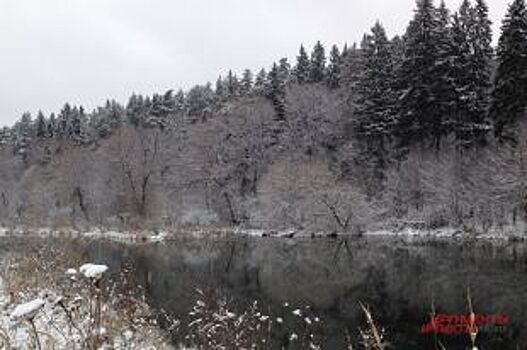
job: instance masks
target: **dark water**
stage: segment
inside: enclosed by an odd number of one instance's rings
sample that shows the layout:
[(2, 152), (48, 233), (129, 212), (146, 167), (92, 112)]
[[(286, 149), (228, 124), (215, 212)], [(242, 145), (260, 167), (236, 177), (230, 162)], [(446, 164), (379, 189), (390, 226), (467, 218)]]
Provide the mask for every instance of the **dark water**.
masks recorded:
[[(485, 242), (466, 244), (450, 242), (409, 242), (394, 238), (373, 238), (359, 240), (315, 239), (296, 240), (243, 238), (235, 240), (185, 240), (170, 244), (154, 244), (131, 246), (105, 242), (91, 242), (85, 248), (92, 259), (116, 267), (126, 264), (135, 265), (138, 280), (144, 287), (153, 306), (163, 308), (179, 318), (185, 318), (196, 299), (195, 288), (211, 288), (219, 290), (241, 306), (255, 300), (268, 307), (275, 316), (289, 315), (291, 310), (282, 306), (286, 302), (295, 308), (307, 305), (323, 320), (323, 328), (317, 335), (328, 349), (343, 349), (345, 330), (357, 337), (357, 328), (365, 326), (365, 319), (358, 306), (358, 300), (369, 305), (378, 323), (386, 328), (387, 338), (395, 349), (435, 349), (434, 336), (420, 334), (420, 327), (428, 321), (433, 302), (437, 312), (447, 314), (464, 314), (468, 312), (466, 293), (469, 286), (475, 313), (480, 314), (499, 314), (508, 316), (512, 322), (504, 328), (482, 330), (478, 336), (478, 349), (527, 349), (527, 246), (523, 244), (503, 243), (498, 245)], [(440, 340), (449, 349), (464, 349), (468, 343), (466, 335), (458, 336), (440, 336)]]

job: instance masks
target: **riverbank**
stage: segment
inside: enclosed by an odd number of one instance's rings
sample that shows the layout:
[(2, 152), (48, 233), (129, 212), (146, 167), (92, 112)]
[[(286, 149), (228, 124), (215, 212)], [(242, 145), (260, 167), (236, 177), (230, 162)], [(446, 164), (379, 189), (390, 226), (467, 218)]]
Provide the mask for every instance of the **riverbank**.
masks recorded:
[(523, 225), (511, 225), (481, 231), (468, 227), (428, 229), (413, 227), (374, 228), (363, 232), (331, 232), (298, 230), (293, 228), (279, 230), (247, 228), (199, 228), (155, 230), (124, 230), (109, 228), (90, 228), (86, 229), (66, 228), (0, 227), (0, 237), (43, 237), (76, 239), (80, 238), (97, 239), (105, 239), (118, 242), (136, 244), (165, 242), (188, 238), (230, 238), (245, 237), (268, 238), (296, 238), (300, 239), (319, 238), (347, 238), (382, 237), (397, 238), (410, 241), (429, 240), (450, 240), (462, 242), (471, 241), (522, 242), (527, 241), (527, 228)]

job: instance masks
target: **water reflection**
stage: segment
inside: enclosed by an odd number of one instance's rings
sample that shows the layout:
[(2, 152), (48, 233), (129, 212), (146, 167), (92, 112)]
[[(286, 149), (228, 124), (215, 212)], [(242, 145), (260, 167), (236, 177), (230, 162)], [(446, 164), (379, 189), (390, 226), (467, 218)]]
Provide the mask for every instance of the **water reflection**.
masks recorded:
[[(153, 244), (134, 246), (105, 242), (90, 242), (84, 247), (93, 260), (107, 263), (115, 268), (128, 263), (135, 265), (138, 282), (143, 285), (153, 305), (162, 308), (179, 317), (188, 314), (195, 299), (195, 288), (215, 288), (242, 305), (256, 299), (278, 313), (284, 312), (283, 302), (298, 306), (311, 305), (325, 322), (324, 343), (330, 349), (343, 348), (344, 331), (348, 329), (353, 334), (357, 334), (357, 327), (365, 324), (358, 306), (359, 300), (369, 305), (377, 319), (387, 330), (388, 337), (395, 349), (434, 349), (433, 336), (420, 334), (420, 327), (427, 322), (433, 302), (437, 312), (452, 314), (467, 313), (466, 290), (470, 286), (475, 311), (479, 314), (506, 314), (513, 322), (500, 334), (479, 334), (480, 348), (505, 349), (527, 348), (527, 299), (527, 261), (526, 246), (521, 244), (493, 244), (486, 242), (466, 244), (442, 242), (406, 242), (399, 239), (373, 238), (356, 240), (316, 239), (297, 240), (244, 238), (233, 240), (181, 240), (172, 244)], [(462, 349), (467, 337), (441, 337), (442, 343), (450, 349)]]

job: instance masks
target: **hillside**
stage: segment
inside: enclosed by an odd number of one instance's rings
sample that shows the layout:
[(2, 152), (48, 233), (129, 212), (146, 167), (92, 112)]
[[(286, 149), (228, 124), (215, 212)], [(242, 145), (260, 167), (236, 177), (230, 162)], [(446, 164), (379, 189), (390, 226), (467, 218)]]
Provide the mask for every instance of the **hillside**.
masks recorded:
[(310, 58), (303, 46), (293, 67), (284, 58), (254, 76), (248, 69), (239, 79), (232, 71), (220, 78), (213, 89), (210, 83), (175, 93), (171, 91), (149, 97), (133, 95), (125, 107), (112, 100), (91, 112), (68, 104), (56, 115), (25, 115), (12, 127), (5, 127), (0, 134), (0, 222), (4, 225), (54, 226), (186, 227), (246, 227), (276, 229), (294, 228), (307, 231), (349, 232), (409, 226), (422, 228), (465, 227), (479, 232), (523, 223), (527, 213), (526, 160), (527, 52), (527, 11), (522, 0), (514, 0), (504, 21), (498, 49), (492, 48), (490, 27), (484, 2), (464, 3), (453, 16), (444, 5), (435, 8), (431, 1), (420, 1), (406, 34), (389, 39), (380, 23), (376, 23), (360, 45), (341, 48), (333, 46), (328, 55), (320, 42), (313, 49)]

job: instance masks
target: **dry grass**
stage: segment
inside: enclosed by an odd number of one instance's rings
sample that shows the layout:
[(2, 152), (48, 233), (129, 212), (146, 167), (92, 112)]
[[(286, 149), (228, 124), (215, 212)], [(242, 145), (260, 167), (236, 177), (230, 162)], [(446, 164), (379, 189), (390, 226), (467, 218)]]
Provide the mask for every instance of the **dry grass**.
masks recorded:
[[(112, 279), (106, 277), (99, 281), (85, 279), (79, 275), (69, 276), (65, 274), (66, 269), (79, 266), (84, 259), (72, 250), (47, 244), (37, 251), (24, 256), (13, 256), (3, 259), (1, 275), (4, 307), (8, 314), (16, 305), (38, 297), (47, 301), (44, 309), (30, 322), (11, 324), (5, 316), (0, 318), (0, 348), (18, 348), (69, 349), (97, 349), (110, 347), (118, 349), (159, 349), (170, 348), (168, 333), (160, 330), (157, 321), (159, 315), (154, 313), (141, 295), (118, 286), (119, 280), (127, 280), (127, 271), (123, 271)], [(177, 322), (171, 319), (169, 328), (177, 326)], [(126, 294), (119, 291), (126, 290)]]

